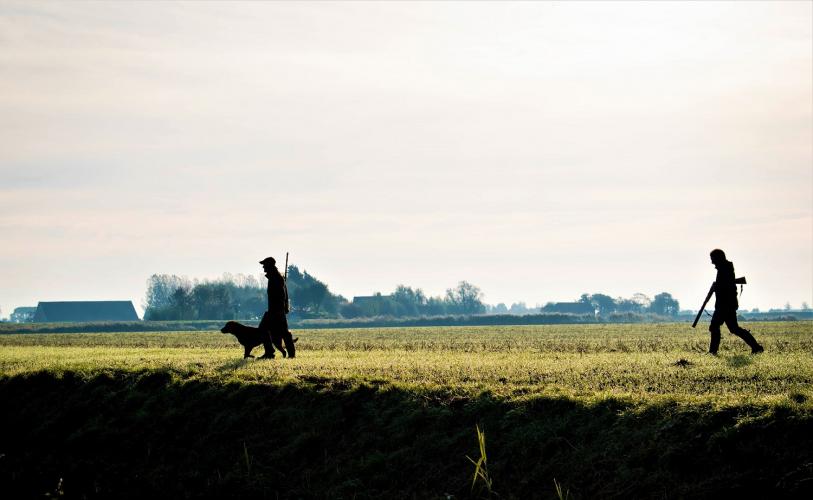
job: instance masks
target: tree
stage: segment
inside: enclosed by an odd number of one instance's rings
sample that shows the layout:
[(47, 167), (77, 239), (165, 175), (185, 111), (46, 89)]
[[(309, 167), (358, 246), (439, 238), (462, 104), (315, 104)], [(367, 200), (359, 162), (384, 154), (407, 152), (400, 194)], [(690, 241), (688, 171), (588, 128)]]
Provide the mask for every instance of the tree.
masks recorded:
[(158, 307), (150, 307), (145, 310), (145, 320), (160, 321), (185, 320), (197, 319), (197, 313), (195, 309), (194, 302), (190, 288), (181, 286), (172, 291), (164, 306)]
[(363, 311), (358, 305), (351, 303), (346, 303), (341, 306), (339, 311), (342, 317), (350, 319), (357, 318), (363, 316)]
[(618, 312), (627, 312), (638, 313), (642, 312), (640, 304), (636, 302), (631, 299), (627, 299), (620, 297), (615, 300), (615, 310)]
[(147, 289), (143, 305), (145, 311), (151, 309), (160, 309), (170, 305), (170, 299), (174, 291), (181, 287), (185, 287), (189, 288), (191, 284), (188, 278), (174, 275), (160, 274), (153, 274), (147, 281)]
[(494, 308), (493, 312), (496, 314), (506, 314), (508, 313), (508, 309), (505, 303), (498, 303)]
[(18, 307), (13, 310), (9, 317), (9, 321), (17, 323), (32, 322), (36, 312), (37, 307)]
[(635, 293), (631, 300), (635, 303), (639, 305), (641, 312), (646, 310), (651, 306), (651, 301), (648, 296), (642, 293)]
[(419, 316), (426, 305), (427, 301), (426, 297), (421, 289), (416, 289), (403, 285), (398, 285), (390, 297), (393, 302), (397, 305), (397, 316)]
[(669, 293), (664, 292), (655, 296), (650, 305), (650, 311), (656, 314), (664, 316), (676, 316), (680, 311), (679, 302), (672, 297)]
[(479, 288), (465, 281), (461, 281), (455, 289), (447, 289), (446, 300), (448, 312), (460, 314), (480, 314), (485, 311), (485, 307), (482, 301), (482, 293)]
[(597, 311), (599, 315), (607, 315), (611, 313), (616, 311), (616, 307), (617, 305), (615, 299), (605, 294), (598, 293), (590, 296), (590, 301), (591, 303)]
[(264, 290), (257, 288), (253, 289), (247, 288), (241, 291), (241, 296), (235, 301), (236, 311), (236, 317), (239, 319), (257, 319), (261, 318), (267, 308), (267, 297)]
[(171, 317), (165, 319), (188, 320), (196, 319), (198, 317), (191, 288), (183, 287), (178, 287), (173, 293), (170, 299), (170, 305), (166, 308), (167, 312)]
[(450, 311), (447, 311), (447, 304), (445, 300), (439, 297), (431, 297), (427, 299), (427, 303), (424, 310), (424, 314), (428, 316), (435, 316), (447, 314)]
[(306, 272), (301, 275), (300, 283), (295, 283), (296, 287), (289, 286), (288, 290), (290, 299), (292, 306), (301, 312), (319, 313), (326, 299), (330, 296), (327, 285)]
[(287, 285), (292, 311), (301, 314), (313, 314), (320, 315), (324, 313), (337, 314), (341, 303), (346, 302), (343, 298), (332, 294), (327, 285), (306, 271), (302, 272), (294, 265), (289, 265), (288, 270)]
[(513, 303), (508, 310), (508, 314), (518, 315), (527, 314), (529, 311), (525, 303), (521, 301), (517, 303)]
[(226, 283), (220, 282), (206, 283), (196, 286), (192, 291), (192, 296), (196, 312), (197, 319), (229, 319), (235, 317), (235, 308), (233, 304), (230, 287)]

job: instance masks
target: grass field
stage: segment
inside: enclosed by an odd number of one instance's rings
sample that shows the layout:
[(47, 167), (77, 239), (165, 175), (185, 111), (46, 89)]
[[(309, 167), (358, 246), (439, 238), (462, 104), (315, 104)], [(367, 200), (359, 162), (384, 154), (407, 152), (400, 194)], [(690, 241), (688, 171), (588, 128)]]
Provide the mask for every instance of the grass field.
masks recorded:
[(207, 332), (0, 335), (0, 395), (6, 401), (0, 443), (1, 487), (22, 496), (39, 497), (45, 493), (91, 497), (136, 497), (161, 492), (175, 497), (406, 498), (486, 497), (492, 495), (480, 480), (471, 490), (472, 465), (464, 456), (479, 456), (474, 425), (484, 427), (493, 489), (503, 498), (555, 498), (554, 477), (574, 498), (719, 496), (721, 492), (790, 497), (807, 495), (813, 488), (813, 361), (813, 322), (781, 322), (750, 325), (767, 352), (754, 357), (736, 336), (724, 336), (719, 357), (707, 356), (708, 331), (679, 324), (410, 328), (300, 331), (296, 360), (241, 360), (242, 350), (231, 335)]

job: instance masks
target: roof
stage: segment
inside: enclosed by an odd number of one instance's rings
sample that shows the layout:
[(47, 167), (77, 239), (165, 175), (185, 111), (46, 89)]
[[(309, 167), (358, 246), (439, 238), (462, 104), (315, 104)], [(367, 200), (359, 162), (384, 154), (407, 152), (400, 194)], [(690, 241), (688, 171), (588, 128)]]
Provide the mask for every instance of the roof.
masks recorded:
[(376, 303), (390, 298), (390, 295), (382, 295), (378, 295), (368, 296), (354, 296), (352, 303), (357, 305), (361, 305), (367, 303)]
[(131, 301), (69, 301), (65, 302), (39, 302), (33, 322), (90, 322), (113, 321), (139, 321), (138, 316)]
[(590, 304), (586, 304), (582, 302), (559, 302), (545, 305), (542, 309), (543, 312), (554, 312), (576, 314), (595, 314), (595, 308)]

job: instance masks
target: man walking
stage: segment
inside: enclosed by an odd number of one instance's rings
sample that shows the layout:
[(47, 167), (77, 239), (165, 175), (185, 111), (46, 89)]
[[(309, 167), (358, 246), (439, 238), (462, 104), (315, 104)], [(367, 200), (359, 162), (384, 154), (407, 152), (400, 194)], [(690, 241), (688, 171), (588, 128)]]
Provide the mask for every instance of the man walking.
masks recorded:
[(258, 326), (266, 338), (264, 342), (265, 353), (261, 358), (274, 358), (274, 350), (272, 339), (276, 340), (278, 344), (280, 339), (284, 342), (288, 358), (295, 358), (295, 345), (291, 334), (288, 329), (287, 315), (288, 311), (288, 295), (285, 279), (276, 267), (276, 260), (272, 257), (268, 257), (260, 261), (268, 281), (267, 293), (268, 299), (268, 309)]
[(737, 316), (738, 303), (734, 268), (733, 263), (727, 260), (724, 252), (719, 249), (715, 249), (710, 252), (711, 261), (717, 270), (717, 275), (713, 287), (715, 295), (715, 310), (710, 323), (709, 330), (711, 334), (709, 353), (716, 356), (721, 338), (721, 325), (725, 323), (730, 332), (740, 337), (751, 347), (751, 354), (757, 354), (763, 352), (764, 348), (757, 342), (750, 332), (738, 325)]

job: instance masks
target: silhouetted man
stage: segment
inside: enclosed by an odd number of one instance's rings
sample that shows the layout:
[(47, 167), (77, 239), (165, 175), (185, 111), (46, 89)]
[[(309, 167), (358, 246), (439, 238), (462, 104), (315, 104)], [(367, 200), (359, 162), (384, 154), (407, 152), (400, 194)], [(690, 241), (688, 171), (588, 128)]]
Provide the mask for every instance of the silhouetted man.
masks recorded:
[(717, 270), (716, 280), (713, 286), (715, 295), (715, 310), (710, 323), (709, 329), (711, 334), (711, 338), (709, 350), (710, 354), (716, 355), (718, 350), (721, 338), (721, 325), (725, 323), (730, 332), (742, 338), (751, 348), (751, 354), (757, 354), (763, 352), (764, 348), (757, 342), (750, 332), (738, 325), (737, 316), (738, 302), (734, 268), (733, 263), (727, 260), (723, 250), (715, 249), (710, 253), (711, 261)]
[(288, 296), (286, 283), (284, 278), (275, 265), (275, 259), (268, 257), (260, 261), (268, 281), (267, 293), (268, 297), (268, 309), (261, 321), (259, 327), (266, 337), (263, 342), (265, 353), (261, 358), (274, 358), (274, 350), (272, 339), (276, 340), (281, 338), (284, 343), (289, 358), (295, 358), (295, 345), (291, 334), (288, 329), (287, 315), (288, 311)]

